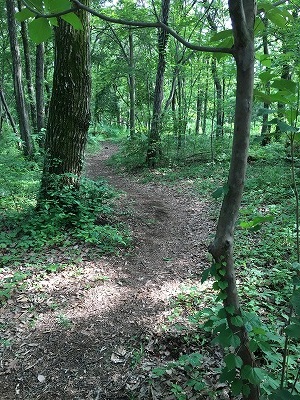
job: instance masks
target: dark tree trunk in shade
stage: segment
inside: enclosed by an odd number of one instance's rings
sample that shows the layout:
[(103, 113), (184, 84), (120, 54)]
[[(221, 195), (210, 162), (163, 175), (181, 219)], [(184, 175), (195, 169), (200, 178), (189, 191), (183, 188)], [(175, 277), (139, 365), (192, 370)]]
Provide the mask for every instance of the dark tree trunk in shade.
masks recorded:
[[(149, 167), (154, 168), (156, 164), (157, 159), (161, 152), (160, 145), (160, 138), (161, 120), (163, 96), (164, 77), (166, 65), (166, 56), (165, 56), (168, 38), (167, 32), (162, 29), (158, 29), (158, 60), (154, 95), (152, 119), (149, 135), (147, 154), (146, 159)], [(162, 0), (161, 11), (161, 19), (164, 24), (167, 25), (168, 21), (170, 5), (170, 0)]]
[(41, 132), (44, 127), (45, 119), (44, 96), (44, 44), (42, 43), (36, 47), (36, 94), (37, 126), (37, 132)]
[(33, 153), (33, 148), (30, 133), (29, 122), (23, 89), (22, 78), (22, 74), (20, 52), (18, 43), (17, 38), (17, 31), (15, 17), (15, 5), (14, 0), (6, 0), (7, 15), (10, 46), (12, 57), (13, 71), (14, 89), (17, 111), (19, 122), (20, 135), (22, 140), (23, 152), (25, 156), (31, 156)]
[[(28, 95), (30, 111), (31, 122), (34, 130), (36, 129), (36, 109), (34, 89), (33, 85), (32, 72), (32, 65), (30, 55), (30, 49), (28, 37), (27, 22), (23, 21), (21, 24), (21, 35), (23, 46), (24, 59), (25, 73)], [(21, 0), (17, 0), (19, 12), (22, 8), (22, 4)]]
[(132, 31), (130, 29), (129, 32), (129, 39), (128, 37), (129, 43), (129, 88), (130, 104), (129, 127), (131, 139), (135, 137), (135, 81), (134, 60), (134, 48)]
[[(229, 9), (233, 28), (234, 44), (233, 48), (237, 71), (235, 118), (232, 152), (229, 174), (227, 184), (228, 189), (224, 195), (215, 237), (209, 249), (217, 265), (221, 263), (225, 270), (225, 280), (228, 286), (223, 290), (226, 297), (223, 301), (227, 316), (227, 323), (232, 332), (239, 337), (240, 344), (235, 351), (241, 357), (244, 366), (255, 367), (254, 356), (249, 347), (249, 339), (245, 325), (238, 327), (234, 325), (232, 317), (241, 316), (241, 312), (237, 290), (233, 257), (233, 246), (235, 226), (241, 202), (245, 179), (249, 144), (254, 78), (254, 25), (256, 5), (255, 0), (229, 0)], [(258, 400), (260, 396), (259, 391), (259, 386), (244, 379), (243, 383), (249, 387), (250, 393), (242, 396), (244, 400)], [(234, 310), (233, 314), (228, 312), (228, 306)]]
[(10, 112), (7, 104), (5, 98), (2, 88), (0, 86), (0, 102), (3, 108), (4, 109), (11, 126), (13, 130), (16, 135), (18, 134), (17, 128), (15, 124), (14, 120)]
[[(270, 127), (268, 124), (268, 112), (264, 113), (262, 119), (263, 119), (262, 123), (261, 134), (262, 138), (262, 142), (261, 142), (263, 146), (268, 144), (269, 142), (270, 144)], [(263, 21), (265, 28), (263, 34), (263, 44), (264, 54), (267, 55), (269, 54), (268, 44), (267, 31), (268, 23), (268, 19), (264, 16)], [(270, 81), (267, 81), (265, 85), (265, 90), (267, 94), (270, 94)], [(267, 111), (269, 108), (269, 103), (264, 103), (263, 108)], [(270, 70), (270, 68), (266, 67), (266, 72)]]
[(213, 78), (216, 92), (216, 125), (217, 123), (216, 130), (216, 137), (223, 136), (223, 127), (222, 123), (223, 107), (222, 88), (221, 81), (218, 74), (216, 57), (212, 59), (212, 63), (211, 65)]
[[(79, 10), (78, 15), (83, 25), (83, 30), (76, 30), (69, 24), (60, 19), (59, 25), (55, 30), (55, 59), (52, 94), (50, 104), (45, 143), (45, 156), (40, 197), (40, 201), (53, 196), (53, 189), (57, 194), (58, 201), (63, 201), (59, 196), (59, 189), (63, 188), (75, 190), (79, 189), (81, 175), (83, 166), (85, 150), (90, 119), (90, 91), (91, 87), (90, 76), (89, 24), (89, 15), (85, 12)], [(83, 3), (88, 5), (88, 0)]]
[(202, 94), (200, 88), (198, 88), (196, 102), (196, 117), (195, 130), (195, 134), (198, 135), (199, 135), (200, 129), (201, 116), (202, 106)]

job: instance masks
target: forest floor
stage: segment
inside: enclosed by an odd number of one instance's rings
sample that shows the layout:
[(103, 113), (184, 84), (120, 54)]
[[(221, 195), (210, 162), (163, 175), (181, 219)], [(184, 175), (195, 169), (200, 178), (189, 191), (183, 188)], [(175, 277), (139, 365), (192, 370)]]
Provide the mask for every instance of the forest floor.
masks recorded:
[[(189, 181), (183, 181), (173, 186), (156, 183), (143, 183), (139, 177), (120, 172), (105, 162), (117, 149), (115, 144), (104, 143), (102, 151), (89, 157), (86, 172), (90, 178), (104, 177), (113, 186), (122, 192), (117, 202), (117, 219), (129, 226), (133, 239), (131, 247), (120, 251), (118, 255), (98, 256), (92, 259), (83, 255), (79, 261), (53, 273), (41, 276), (37, 273), (35, 283), (17, 291), (1, 310), (0, 323), (6, 330), (6, 336), (12, 343), (0, 350), (0, 399), (44, 400), (57, 399), (68, 400), (177, 399), (171, 392), (166, 379), (163, 386), (151, 378), (151, 369), (188, 351), (201, 351), (195, 343), (184, 341), (181, 336), (168, 330), (177, 296), (188, 287), (200, 287), (201, 272), (210, 265), (207, 258), (207, 246), (212, 236), (215, 224), (211, 204), (206, 200), (202, 201), (191, 192)], [(221, 357), (214, 348), (214, 354), (203, 358), (203, 367), (212, 370), (220, 361)], [(229, 398), (221, 390), (215, 398)], [(190, 399), (210, 398), (190, 395)], [(180, 385), (180, 376), (177, 381)]]

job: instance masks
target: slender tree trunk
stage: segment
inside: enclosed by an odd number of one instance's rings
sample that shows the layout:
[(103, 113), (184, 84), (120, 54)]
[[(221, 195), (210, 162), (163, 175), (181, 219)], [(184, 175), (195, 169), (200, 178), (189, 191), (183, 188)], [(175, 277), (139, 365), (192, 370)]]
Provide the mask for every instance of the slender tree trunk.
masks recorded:
[(2, 88), (0, 88), (0, 103), (2, 104), (5, 111), (8, 119), (15, 134), (18, 135), (18, 132), (13, 118), (10, 112), (7, 104), (5, 98)]
[[(90, 119), (90, 62), (89, 39), (89, 15), (85, 12), (79, 10), (78, 15), (83, 25), (83, 30), (76, 30), (69, 24), (62, 20), (59, 21), (59, 25), (55, 30), (55, 59), (52, 94), (50, 103), (45, 145), (45, 159), (41, 186), (40, 201), (54, 196), (62, 204), (64, 200), (59, 196), (62, 188), (78, 191), (83, 166), (84, 156)], [(85, 0), (84, 4), (88, 5), (89, 1)]]
[(6, 0), (7, 17), (10, 45), (11, 52), (12, 56), (13, 66), (13, 70), (14, 88), (20, 131), (20, 135), (22, 140), (23, 152), (25, 156), (31, 156), (33, 153), (33, 148), (30, 133), (29, 122), (23, 89), (22, 80), (21, 60), (20, 55), (19, 47), (17, 39), (17, 31), (15, 19), (15, 7), (14, 0)]
[(37, 126), (37, 132), (41, 132), (45, 125), (45, 119), (44, 96), (44, 44), (42, 43), (36, 47), (36, 94)]
[[(232, 322), (232, 317), (241, 316), (241, 312), (237, 290), (233, 257), (233, 247), (235, 224), (238, 216), (244, 185), (246, 171), (249, 142), (254, 78), (254, 33), (255, 5), (254, 0), (229, 0), (229, 9), (232, 22), (234, 38), (234, 53), (237, 71), (235, 118), (231, 161), (227, 185), (228, 190), (224, 197), (219, 217), (215, 238), (208, 249), (217, 263), (225, 267), (225, 279), (227, 286), (224, 290), (225, 297), (224, 304), (227, 315), (227, 323), (232, 332), (238, 336), (240, 343), (236, 350), (237, 354), (241, 357), (244, 366), (255, 367), (255, 362), (253, 354), (249, 348), (249, 340), (245, 325), (237, 327)], [(251, 383), (244, 378), (243, 383), (248, 386), (250, 393), (242, 397), (248, 400), (259, 400), (259, 386)], [(229, 307), (233, 309), (233, 313), (228, 313)]]
[(135, 137), (135, 85), (134, 56), (134, 52), (133, 37), (132, 32), (129, 28), (129, 89), (130, 105), (129, 126), (130, 133), (130, 137), (133, 138)]
[[(33, 129), (36, 129), (36, 109), (34, 89), (33, 85), (32, 72), (32, 65), (30, 55), (30, 48), (28, 39), (27, 26), (26, 20), (21, 23), (21, 35), (22, 39), (24, 56), (25, 74), (27, 86), (28, 95), (30, 111), (31, 121)], [(21, 0), (17, 0), (19, 12), (22, 8), (22, 4)]]
[[(262, 140), (261, 144), (264, 146), (270, 143), (270, 127), (268, 124), (268, 113), (264, 113), (262, 119), (263, 119), (262, 124), (261, 132)], [(264, 26), (265, 26), (263, 34), (263, 44), (264, 54), (267, 55), (269, 54), (268, 44), (267, 33), (268, 20), (266, 16), (263, 19)], [(265, 89), (267, 94), (271, 93), (270, 92), (270, 81), (267, 81), (265, 85)], [(264, 103), (264, 109), (267, 110), (269, 109), (269, 103)], [(267, 72), (271, 69), (267, 67), (266, 67), (266, 72)]]
[(216, 137), (223, 136), (222, 115), (223, 111), (222, 92), (222, 87), (220, 79), (218, 74), (216, 58), (214, 56), (212, 59), (212, 63), (211, 65), (213, 78), (216, 92), (216, 125), (217, 123), (216, 130)]
[[(164, 75), (166, 66), (166, 61), (165, 57), (168, 35), (166, 31), (162, 29), (159, 29), (158, 36), (158, 61), (155, 86), (153, 106), (153, 111), (150, 131), (149, 136), (147, 154), (147, 163), (150, 168), (154, 168), (157, 162), (157, 158), (160, 154), (160, 138), (161, 120), (163, 96)], [(162, 18), (162, 22), (167, 25), (168, 21), (170, 5), (170, 0), (162, 0), (161, 13)]]
[(201, 116), (202, 106), (202, 94), (199, 86), (198, 88), (196, 102), (196, 117), (195, 132), (196, 136), (198, 136), (200, 131)]
[(205, 134), (206, 132), (207, 121), (208, 101), (208, 83), (209, 85), (208, 78), (208, 69), (209, 71), (208, 60), (207, 63), (207, 67), (205, 85), (203, 106), (203, 110), (202, 127), (202, 133)]

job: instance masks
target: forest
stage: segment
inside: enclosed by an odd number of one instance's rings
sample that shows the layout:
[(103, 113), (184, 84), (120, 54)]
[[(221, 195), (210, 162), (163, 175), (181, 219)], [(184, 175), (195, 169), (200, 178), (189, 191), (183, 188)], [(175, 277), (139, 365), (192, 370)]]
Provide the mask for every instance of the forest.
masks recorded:
[(300, 4), (299, 0), (230, 0), (226, 2), (218, 0), (3, 0), (0, 15), (1, 56), (0, 107), (0, 400), (197, 400), (300, 400), (300, 132), (299, 128), (300, 92)]

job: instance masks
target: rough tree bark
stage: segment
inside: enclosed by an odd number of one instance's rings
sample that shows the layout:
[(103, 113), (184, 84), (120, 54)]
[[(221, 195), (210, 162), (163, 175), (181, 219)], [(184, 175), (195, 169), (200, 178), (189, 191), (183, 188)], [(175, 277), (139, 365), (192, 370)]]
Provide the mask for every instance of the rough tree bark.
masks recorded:
[[(168, 33), (164, 29), (160, 28), (158, 32), (158, 61), (155, 86), (153, 106), (153, 111), (150, 130), (149, 134), (147, 154), (146, 158), (148, 166), (151, 168), (155, 167), (158, 157), (160, 153), (160, 138), (161, 120), (163, 96), (164, 75), (166, 66), (166, 61), (165, 57), (166, 49), (168, 38)], [(170, 6), (170, 0), (162, 0), (161, 11), (161, 20), (166, 26), (168, 23), (169, 12)]]
[[(88, 129), (90, 121), (90, 62), (89, 39), (89, 15), (84, 11), (79, 11), (78, 15), (82, 22), (84, 30), (76, 30), (69, 24), (62, 20), (59, 21), (59, 25), (55, 30), (55, 59), (52, 94), (49, 109), (49, 114), (45, 142), (45, 157), (40, 196), (40, 201), (53, 196), (53, 191), (57, 193), (57, 201), (63, 201), (59, 196), (59, 188), (63, 187), (76, 191), (79, 187), (84, 158)], [(88, 5), (89, 1), (87, 0), (83, 4)]]
[(23, 150), (24, 155), (30, 157), (33, 153), (33, 148), (30, 133), (29, 122), (23, 89), (22, 78), (22, 74), (20, 52), (18, 43), (17, 38), (17, 31), (15, 17), (15, 4), (14, 0), (6, 0), (6, 4), (8, 27), (10, 46), (12, 56), (13, 72), (14, 88), (17, 111), (19, 122), (20, 135), (22, 140), (22, 144)]
[[(250, 350), (248, 337), (245, 326), (237, 327), (232, 322), (232, 316), (241, 316), (241, 311), (237, 291), (233, 255), (233, 247), (235, 224), (238, 216), (244, 185), (246, 171), (249, 142), (252, 105), (254, 72), (254, 22), (256, 9), (254, 0), (229, 0), (229, 9), (232, 23), (234, 38), (234, 46), (233, 50), (236, 63), (237, 73), (234, 133), (231, 161), (227, 185), (228, 191), (224, 197), (218, 221), (216, 233), (214, 240), (210, 245), (209, 249), (215, 261), (225, 266), (225, 279), (228, 285), (225, 290), (226, 296), (224, 303), (225, 307), (231, 306), (234, 310), (234, 315), (227, 313), (228, 327), (240, 338), (240, 345), (237, 350), (238, 355), (243, 359), (243, 365), (254, 367), (255, 363), (253, 354)], [(249, 400), (259, 400), (259, 386), (246, 381), (251, 393), (242, 398)]]

